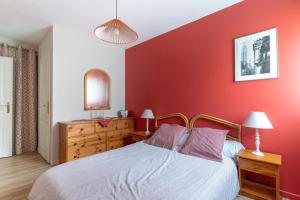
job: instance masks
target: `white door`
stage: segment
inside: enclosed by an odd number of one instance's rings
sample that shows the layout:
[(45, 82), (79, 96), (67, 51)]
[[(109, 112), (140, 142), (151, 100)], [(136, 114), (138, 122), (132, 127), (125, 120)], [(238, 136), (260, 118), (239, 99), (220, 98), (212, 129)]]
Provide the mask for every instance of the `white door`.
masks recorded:
[(13, 105), (13, 59), (8, 57), (0, 57), (0, 158), (12, 156), (13, 150), (13, 109), (12, 111)]
[(38, 106), (38, 151), (47, 162), (50, 162), (50, 147), (51, 143), (50, 139), (51, 129), (51, 101), (50, 96), (51, 92), (50, 88), (51, 66), (51, 55), (50, 50), (46, 53), (40, 54), (39, 57), (39, 63), (38, 70), (39, 68), (38, 81), (38, 88), (39, 86), (38, 93), (39, 95)]

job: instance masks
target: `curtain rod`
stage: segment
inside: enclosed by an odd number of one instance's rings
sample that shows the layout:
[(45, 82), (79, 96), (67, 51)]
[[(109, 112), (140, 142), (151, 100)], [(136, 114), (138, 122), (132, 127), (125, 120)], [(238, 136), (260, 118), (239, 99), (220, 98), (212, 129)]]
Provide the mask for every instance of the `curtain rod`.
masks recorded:
[[(22, 50), (28, 51), (31, 50), (22, 46), (23, 45), (14, 46), (4, 43), (0, 43), (1, 46), (5, 46), (5, 45), (9, 48), (18, 49), (18, 46), (20, 46)], [(32, 48), (31, 49), (37, 53), (38, 51)]]

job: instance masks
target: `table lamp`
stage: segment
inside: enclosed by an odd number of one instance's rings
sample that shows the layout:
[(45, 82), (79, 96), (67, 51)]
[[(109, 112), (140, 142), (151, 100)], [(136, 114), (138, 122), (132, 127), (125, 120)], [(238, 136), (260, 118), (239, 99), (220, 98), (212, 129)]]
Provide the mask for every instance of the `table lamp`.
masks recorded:
[(141, 118), (147, 119), (146, 120), (146, 132), (144, 133), (149, 134), (150, 134), (149, 128), (149, 124), (148, 120), (150, 119), (154, 119), (154, 117), (153, 113), (151, 109), (145, 109), (141, 116)]
[(243, 126), (246, 127), (255, 128), (256, 130), (256, 143), (255, 141), (256, 146), (256, 150), (252, 152), (254, 154), (258, 156), (264, 156), (264, 154), (259, 150), (260, 144), (259, 129), (273, 129), (273, 127), (271, 123), (268, 118), (264, 112), (250, 112), (250, 113), (245, 121), (244, 120)]

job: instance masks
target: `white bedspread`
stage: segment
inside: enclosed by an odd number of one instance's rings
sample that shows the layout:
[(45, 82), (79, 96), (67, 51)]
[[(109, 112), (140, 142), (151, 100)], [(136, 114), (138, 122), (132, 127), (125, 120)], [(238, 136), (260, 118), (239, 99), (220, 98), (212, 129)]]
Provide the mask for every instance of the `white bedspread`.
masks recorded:
[(122, 148), (73, 161), (51, 168), (39, 177), (34, 184), (29, 196), (29, 200), (233, 200), (238, 193), (239, 187), (236, 165), (233, 160), (227, 157), (224, 158), (222, 163), (207, 160), (187, 155), (139, 142)]

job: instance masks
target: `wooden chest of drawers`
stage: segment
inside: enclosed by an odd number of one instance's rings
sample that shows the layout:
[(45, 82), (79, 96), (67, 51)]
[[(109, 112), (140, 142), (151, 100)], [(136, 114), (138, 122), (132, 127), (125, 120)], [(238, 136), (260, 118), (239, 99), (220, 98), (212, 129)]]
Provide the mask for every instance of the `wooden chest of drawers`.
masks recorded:
[(131, 143), (131, 137), (130, 133), (134, 131), (134, 118), (115, 118), (109, 123), (107, 127), (103, 127), (95, 120), (81, 120), (65, 122), (60, 122), (60, 163), (66, 162), (72, 160), (97, 153), (103, 152), (117, 148), (119, 148)]

